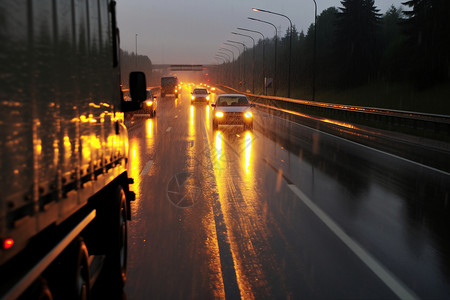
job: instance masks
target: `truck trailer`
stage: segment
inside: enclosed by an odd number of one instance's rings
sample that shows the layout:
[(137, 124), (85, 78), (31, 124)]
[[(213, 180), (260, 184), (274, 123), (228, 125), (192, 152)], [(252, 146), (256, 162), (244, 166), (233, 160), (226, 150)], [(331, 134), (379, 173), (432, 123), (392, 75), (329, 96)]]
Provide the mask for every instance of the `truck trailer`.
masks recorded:
[(161, 97), (163, 97), (163, 98), (167, 95), (174, 95), (176, 99), (177, 98), (178, 98), (180, 92), (178, 78), (175, 76), (164, 76), (166, 77), (161, 77)]
[[(130, 218), (130, 206), (135, 194), (128, 188), (132, 181), (128, 176), (128, 136), (124, 120), (124, 114), (119, 65), (119, 33), (116, 23), (115, 0), (1, 0), (0, 5), (0, 205), (0, 299), (88, 299), (96, 283), (106, 280), (109, 292), (120, 294), (126, 280), (127, 244), (127, 222)], [(135, 101), (142, 101), (138, 95), (145, 94), (145, 74), (136, 74)]]

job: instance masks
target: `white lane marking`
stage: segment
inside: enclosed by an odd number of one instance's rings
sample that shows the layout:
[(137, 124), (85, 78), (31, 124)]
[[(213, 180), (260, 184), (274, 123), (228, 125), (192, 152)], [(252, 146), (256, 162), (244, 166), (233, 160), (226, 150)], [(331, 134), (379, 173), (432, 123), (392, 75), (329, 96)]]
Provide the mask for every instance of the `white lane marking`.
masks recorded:
[(402, 283), (399, 279), (380, 263), (360, 245), (345, 233), (339, 225), (334, 222), (331, 218), (308, 198), (298, 187), (293, 184), (288, 184), (288, 186), (297, 197), (321, 220), (344, 244), (371, 270), (375, 273), (377, 277), (387, 285), (391, 290), (394, 293), (401, 299), (420, 299), (417, 295)]
[(144, 175), (148, 175), (149, 172), (152, 166), (153, 162), (153, 160), (149, 160), (144, 168), (140, 174), (140, 176)]
[(172, 129), (172, 127), (168, 127), (166, 131), (166, 132), (170, 132)]
[(380, 153), (385, 154), (398, 159), (426, 168), (431, 170), (437, 172), (441, 173), (445, 175), (450, 175), (450, 172), (448, 172), (429, 166), (422, 164), (418, 162), (407, 159), (400, 156), (374, 148), (358, 143), (354, 141), (348, 140), (344, 138), (313, 128), (292, 121), (273, 115), (275, 117), (281, 120), (287, 121), (302, 127), (310, 129), (314, 131), (334, 137), (348, 142)]

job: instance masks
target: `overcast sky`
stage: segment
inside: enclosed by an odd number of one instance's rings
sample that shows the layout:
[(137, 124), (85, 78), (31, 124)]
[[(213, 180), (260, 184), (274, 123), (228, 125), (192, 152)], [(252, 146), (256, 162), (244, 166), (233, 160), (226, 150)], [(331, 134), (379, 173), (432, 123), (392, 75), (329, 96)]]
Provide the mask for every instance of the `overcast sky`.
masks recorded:
[[(138, 54), (147, 55), (154, 64), (162, 63), (167, 64), (207, 64), (216, 63), (214, 57), (219, 48), (223, 47), (222, 43), (231, 40), (245, 43), (249, 48), (252, 44), (251, 39), (230, 34), (238, 27), (259, 31), (267, 37), (272, 37), (276, 34), (274, 28), (270, 25), (250, 20), (246, 17), (258, 18), (273, 23), (284, 35), (290, 23), (286, 18), (266, 13), (252, 11), (253, 7), (276, 12), (288, 16), (299, 31), (306, 31), (310, 24), (314, 22), (314, 0), (169, 0), (117, 0), (117, 10), (121, 39), (121, 48), (131, 52), (135, 52), (135, 38), (137, 33), (138, 48)], [(391, 5), (399, 7), (404, 0), (375, 0), (375, 4), (383, 15)], [(318, 16), (324, 9), (334, 6), (341, 7), (340, 0), (316, 0), (318, 8)], [(257, 40), (259, 35), (250, 33)], [(237, 49), (230, 47), (237, 54)], [(240, 31), (245, 34), (249, 33)]]

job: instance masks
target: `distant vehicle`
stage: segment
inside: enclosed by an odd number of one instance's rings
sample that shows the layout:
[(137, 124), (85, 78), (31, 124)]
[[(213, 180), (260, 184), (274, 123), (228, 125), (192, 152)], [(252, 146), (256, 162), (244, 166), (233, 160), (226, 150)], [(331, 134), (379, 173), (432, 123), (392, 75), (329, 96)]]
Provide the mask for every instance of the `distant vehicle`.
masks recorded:
[(153, 93), (151, 89), (147, 89), (147, 98), (148, 99), (144, 100), (142, 108), (144, 112), (150, 114), (150, 117), (154, 117), (156, 115), (157, 103), (157, 98)]
[(211, 104), (212, 107), (214, 107), (214, 112), (212, 120), (213, 128), (215, 130), (217, 130), (219, 125), (243, 125), (244, 129), (253, 130), (253, 114), (251, 109), (255, 105), (250, 103), (246, 96), (241, 94), (223, 94), (218, 96), (215, 103)]
[(181, 86), (179, 86), (178, 79), (176, 76), (167, 76), (161, 78), (161, 97), (165, 97), (167, 95), (174, 95), (176, 99), (177, 97), (178, 99), (179, 92), (181, 92)]
[(204, 88), (195, 88), (191, 93), (191, 104), (193, 104), (195, 102), (208, 102), (210, 99), (210, 93)]

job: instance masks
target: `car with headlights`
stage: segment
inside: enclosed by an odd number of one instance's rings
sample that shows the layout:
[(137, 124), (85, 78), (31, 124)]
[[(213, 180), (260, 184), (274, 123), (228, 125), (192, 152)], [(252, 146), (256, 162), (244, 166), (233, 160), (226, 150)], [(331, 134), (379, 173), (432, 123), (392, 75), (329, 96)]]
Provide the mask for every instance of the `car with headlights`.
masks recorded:
[(208, 102), (210, 99), (210, 92), (208, 92), (206, 88), (195, 88), (191, 93), (191, 104), (195, 103), (196, 102)]
[(252, 108), (255, 104), (251, 104), (246, 96), (241, 94), (223, 94), (218, 96), (217, 97), (216, 102), (210, 105), (214, 107), (214, 111), (212, 121), (212, 125), (214, 130), (218, 129), (219, 125), (243, 125), (244, 129), (253, 130), (253, 115)]
[(150, 114), (150, 117), (152, 117), (156, 115), (157, 103), (157, 98), (153, 93), (151, 89), (147, 89), (147, 96), (146, 100), (143, 101), (142, 105), (142, 109), (145, 113)]

